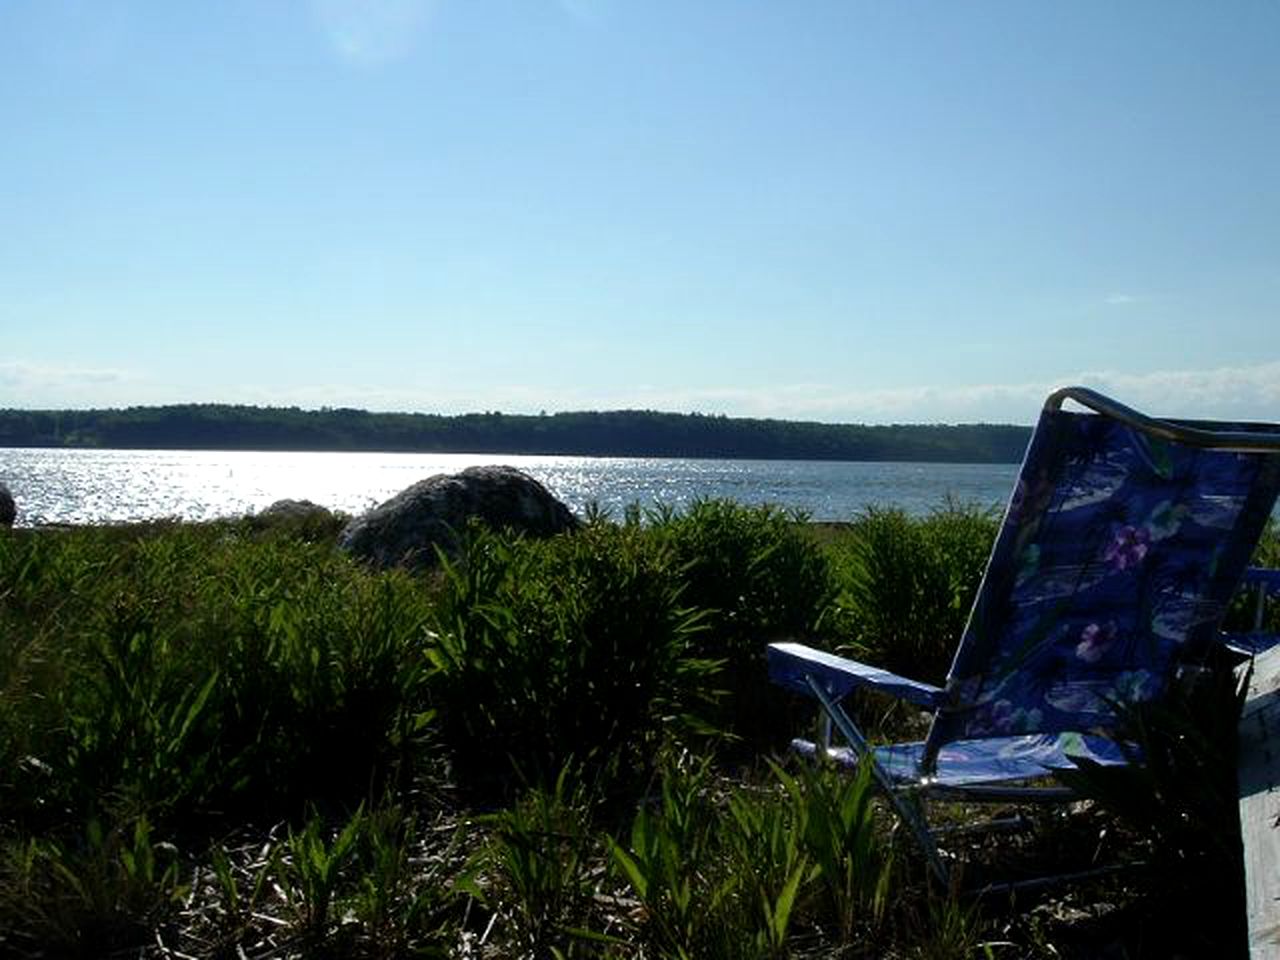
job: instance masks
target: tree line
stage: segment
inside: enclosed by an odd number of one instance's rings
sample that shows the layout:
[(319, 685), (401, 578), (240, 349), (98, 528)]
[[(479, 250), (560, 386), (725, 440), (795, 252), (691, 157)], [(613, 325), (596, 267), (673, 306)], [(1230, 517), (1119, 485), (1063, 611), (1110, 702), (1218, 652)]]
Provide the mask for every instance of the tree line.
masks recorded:
[(304, 409), (212, 404), (191, 404), (86, 410), (0, 410), (0, 447), (91, 447), (137, 449), (209, 449), (493, 453), (559, 455), (950, 462), (1019, 462), (1030, 435), (1030, 427), (1007, 425), (856, 425), (634, 410), (521, 415), (493, 412), (458, 415), (379, 413), (347, 408)]

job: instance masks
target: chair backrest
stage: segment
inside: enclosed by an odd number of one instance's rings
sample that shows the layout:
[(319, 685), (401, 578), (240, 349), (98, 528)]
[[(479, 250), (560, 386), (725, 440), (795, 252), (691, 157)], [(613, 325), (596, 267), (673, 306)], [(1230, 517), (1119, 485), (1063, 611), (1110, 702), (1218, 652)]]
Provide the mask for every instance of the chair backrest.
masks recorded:
[[(1085, 389), (1071, 388), (1052, 395), (1033, 434), (974, 606), (947, 678), (947, 704), (938, 712), (926, 743), (926, 766), (945, 741), (1020, 734), (1112, 733), (1119, 721), (1117, 706), (1160, 697), (1179, 664), (1204, 654), (1214, 641), (1224, 612), (1270, 516), (1280, 487), (1280, 426), (1153, 420)], [(1071, 412), (1060, 408), (1067, 397), (1100, 412)]]

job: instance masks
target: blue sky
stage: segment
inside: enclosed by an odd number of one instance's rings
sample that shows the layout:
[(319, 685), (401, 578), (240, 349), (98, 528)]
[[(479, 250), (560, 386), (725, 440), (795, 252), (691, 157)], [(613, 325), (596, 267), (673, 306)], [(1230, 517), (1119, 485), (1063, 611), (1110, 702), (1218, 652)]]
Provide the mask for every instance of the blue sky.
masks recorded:
[(1280, 418), (1280, 3), (922, 2), (520, 0), (222, 0), (218, 3), (0, 0), (0, 407), (83, 407), (202, 401), (445, 412), (639, 408), (847, 422), (1029, 422), (1051, 386), (1084, 381), (1154, 413)]

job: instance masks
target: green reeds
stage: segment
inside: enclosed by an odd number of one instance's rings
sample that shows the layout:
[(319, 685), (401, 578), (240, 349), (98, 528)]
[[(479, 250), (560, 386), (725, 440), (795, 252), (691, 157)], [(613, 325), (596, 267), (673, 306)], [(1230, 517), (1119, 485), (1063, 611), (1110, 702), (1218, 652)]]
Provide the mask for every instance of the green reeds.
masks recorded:
[(770, 780), (753, 788), (726, 791), (705, 761), (688, 759), (666, 767), (655, 798), (637, 811), (626, 840), (608, 839), (614, 869), (644, 909), (635, 934), (660, 957), (789, 957), (798, 931), (811, 937), (819, 931), (826, 944), (873, 951), (890, 902), (894, 860), (889, 837), (875, 820), (870, 771), (846, 778), (829, 769), (807, 768), (795, 776), (774, 765)]
[(607, 937), (589, 931), (593, 909), (593, 868), (598, 859), (598, 840), (592, 828), (594, 806), (600, 800), (583, 783), (572, 766), (565, 766), (550, 787), (533, 787), (509, 807), (485, 818), (490, 834), (481, 860), (491, 880), (489, 892), (480, 894), (509, 928), (504, 935), (526, 956), (575, 955), (583, 948), (607, 941)]
[(459, 560), (445, 564), (444, 582), (436, 600), (434, 641), (428, 652), (435, 669), (431, 689), (441, 734), (462, 784), (490, 797), (511, 796), (520, 785), (550, 785), (567, 762), (577, 761), (622, 789), (645, 779), (648, 760), (664, 733), (708, 693), (714, 664), (696, 655), (701, 617), (685, 606), (664, 554), (638, 529), (595, 524), (572, 536), (541, 542), (506, 540), (486, 531), (474, 531)]
[(724, 662), (720, 683), (726, 694), (711, 717), (722, 730), (745, 740), (745, 753), (755, 753), (777, 741), (779, 715), (785, 715), (794, 701), (769, 684), (763, 655), (768, 641), (810, 637), (824, 617), (836, 593), (828, 555), (806, 528), (805, 517), (768, 506), (750, 507), (723, 500), (697, 501), (684, 514), (658, 510), (651, 513), (651, 535), (669, 549), (685, 602), (705, 612), (705, 632), (699, 642), (702, 654)]
[(35, 838), (6, 842), (0, 855), (0, 944), (6, 943), (18, 955), (43, 956), (98, 957), (145, 941), (172, 919), (187, 889), (180, 881), (178, 851), (172, 844), (156, 842), (148, 818), (142, 817), (108, 825), (96, 818), (88, 820), (80, 834), (64, 838)]
[[(760, 770), (761, 742), (788, 737), (801, 723), (766, 686), (762, 659), (765, 640), (799, 635), (864, 646), (867, 659), (927, 680), (946, 669), (996, 527), (988, 515), (952, 506), (922, 520), (875, 510), (821, 541), (795, 519), (770, 509), (704, 504), (613, 524), (598, 516), (575, 534), (540, 542), (476, 529), (462, 554), (436, 574), (374, 573), (347, 561), (317, 527), (259, 530), (247, 522), (14, 531), (0, 539), (0, 955), (93, 956), (158, 944), (190, 956), (316, 955), (374, 957), (470, 955), (705, 957), (903, 956), (979, 952), (991, 922), (955, 902), (928, 899), (916, 873), (901, 869), (867, 777), (817, 768)], [(1147, 717), (1161, 784), (1124, 785), (1121, 795), (1158, 809), (1169, 882), (1230, 861), (1229, 838), (1206, 853), (1194, 845), (1215, 838), (1231, 799), (1217, 776), (1185, 774), (1224, 754), (1218, 728)], [(1274, 534), (1259, 555), (1274, 558)]]
[(924, 519), (914, 519), (897, 509), (871, 508), (854, 522), (837, 555), (841, 592), (837, 602), (849, 641), (864, 651), (867, 658), (885, 668), (927, 682), (942, 683), (964, 627), (994, 539), (997, 524), (991, 514), (951, 503)]

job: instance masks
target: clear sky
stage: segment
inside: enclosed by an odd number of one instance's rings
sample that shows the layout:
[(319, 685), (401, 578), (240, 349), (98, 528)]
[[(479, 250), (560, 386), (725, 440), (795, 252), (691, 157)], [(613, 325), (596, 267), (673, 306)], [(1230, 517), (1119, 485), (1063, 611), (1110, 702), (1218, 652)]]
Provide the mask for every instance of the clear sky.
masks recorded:
[(198, 401), (443, 412), (641, 408), (845, 422), (1029, 422), (1051, 386), (1084, 381), (1153, 413), (1280, 419), (1280, 2), (1253, 2), (714, 0), (0, 0), (0, 407), (87, 407)]

